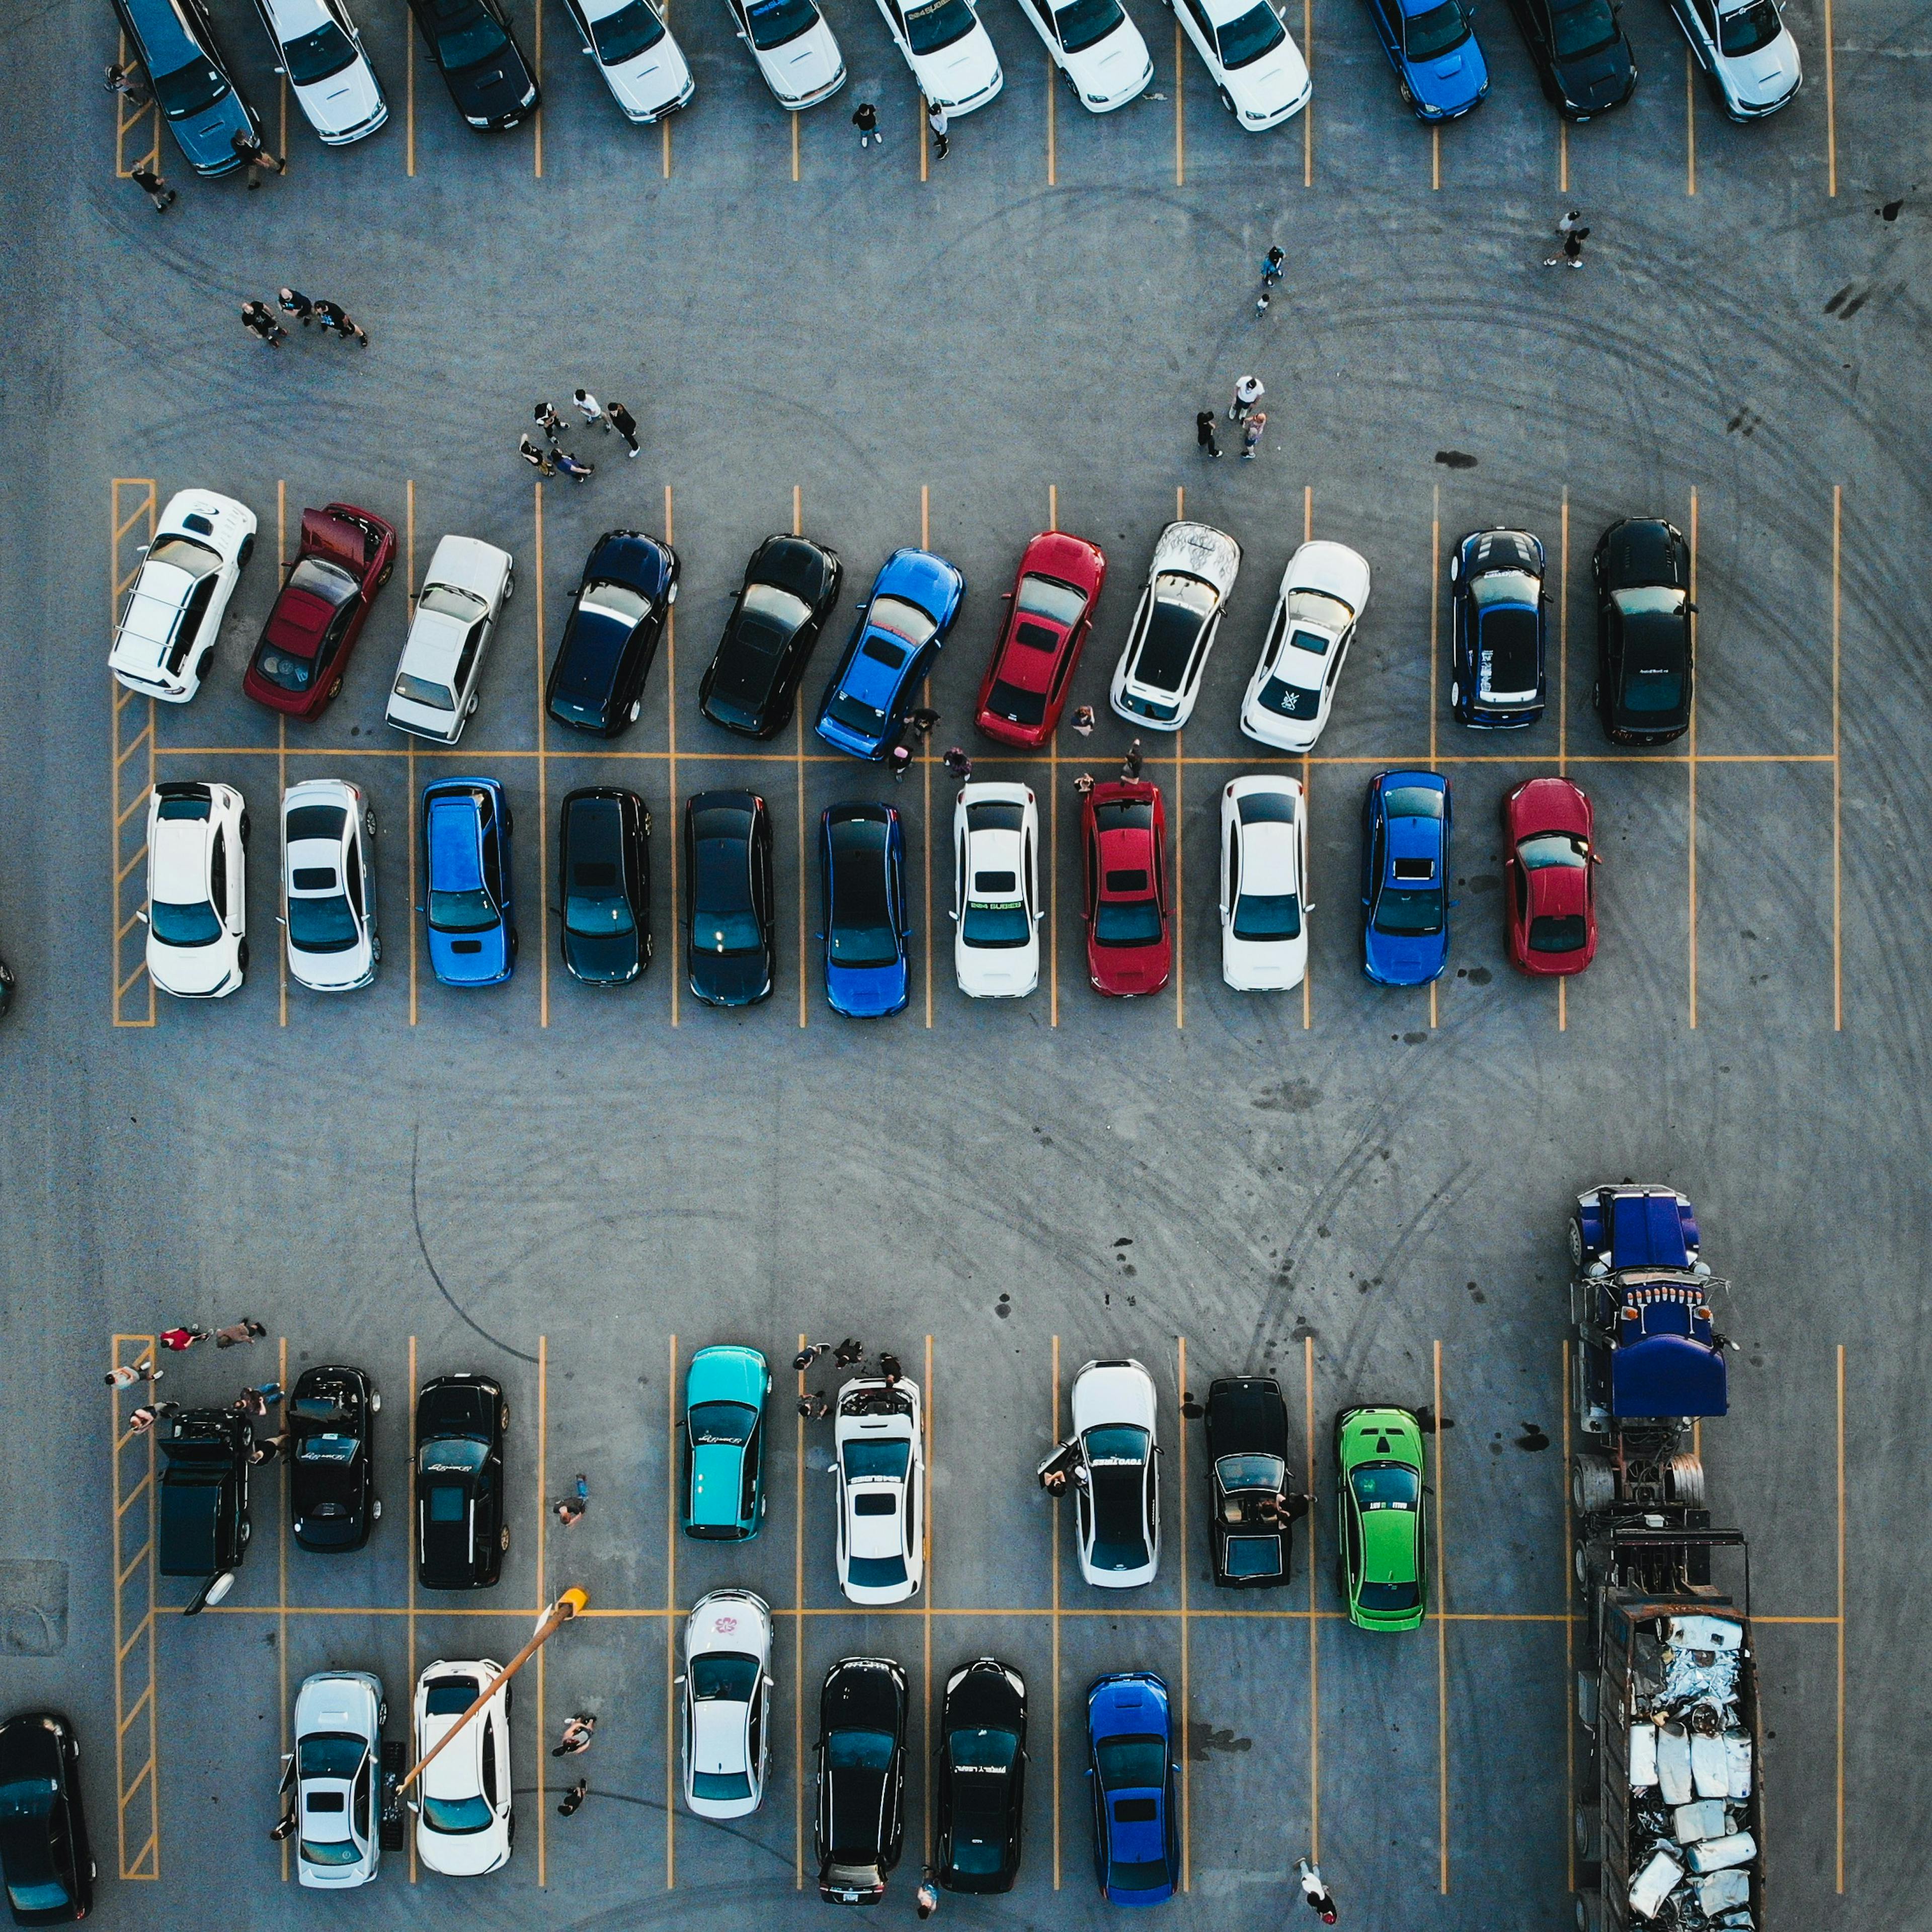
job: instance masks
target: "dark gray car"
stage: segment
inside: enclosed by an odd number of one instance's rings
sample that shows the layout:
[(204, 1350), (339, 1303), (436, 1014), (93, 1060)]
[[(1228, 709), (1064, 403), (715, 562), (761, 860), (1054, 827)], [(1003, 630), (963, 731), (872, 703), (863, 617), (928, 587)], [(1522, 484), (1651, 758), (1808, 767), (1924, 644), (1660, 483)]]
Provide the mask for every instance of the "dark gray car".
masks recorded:
[(210, 178), (230, 173), (243, 164), (234, 145), (238, 135), (251, 141), (259, 136), (260, 122), (236, 84), (201, 0), (114, 0), (115, 10), (150, 80), (154, 100), (184, 158), (197, 174)]

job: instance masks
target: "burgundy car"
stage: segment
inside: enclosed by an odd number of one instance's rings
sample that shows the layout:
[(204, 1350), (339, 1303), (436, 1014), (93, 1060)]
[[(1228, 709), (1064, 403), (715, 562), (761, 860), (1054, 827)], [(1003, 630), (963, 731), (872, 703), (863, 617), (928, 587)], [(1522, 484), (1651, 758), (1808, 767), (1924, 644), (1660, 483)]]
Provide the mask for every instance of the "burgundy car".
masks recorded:
[(397, 539), (394, 528), (379, 517), (344, 502), (331, 502), (325, 508), (303, 510), (298, 555), (286, 576), (244, 675), (244, 691), (249, 697), (274, 710), (302, 718), (314, 718), (340, 692), (347, 664), (374, 596), (392, 573)]
[(1594, 879), (1598, 859), (1592, 843), (1593, 811), (1585, 794), (1565, 778), (1548, 776), (1528, 780), (1507, 794), (1502, 808), (1508, 880), (1506, 904), (1510, 957), (1515, 967), (1534, 976), (1579, 974), (1592, 962), (1597, 943)]
[(1082, 814), (1083, 916), (1088, 925), (1088, 956), (1091, 983), (1104, 994), (1124, 998), (1158, 992), (1168, 982), (1172, 956), (1165, 880), (1166, 824), (1162, 794), (1151, 782), (1139, 781), (1097, 783), (1084, 800)]
[(1057, 532), (1036, 535), (1022, 554), (1013, 590), (1006, 595), (1012, 609), (982, 686), (975, 722), (980, 730), (994, 740), (1021, 748), (1036, 749), (1046, 745), (1054, 732), (1106, 574), (1106, 560), (1100, 547), (1082, 538)]

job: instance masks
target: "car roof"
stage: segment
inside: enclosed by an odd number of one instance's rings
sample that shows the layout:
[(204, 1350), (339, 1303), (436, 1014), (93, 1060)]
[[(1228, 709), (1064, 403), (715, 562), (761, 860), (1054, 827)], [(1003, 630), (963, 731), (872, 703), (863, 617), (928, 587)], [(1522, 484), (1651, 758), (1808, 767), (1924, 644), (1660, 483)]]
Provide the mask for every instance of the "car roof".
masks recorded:
[(706, 1401), (733, 1401), (756, 1407), (762, 1405), (770, 1377), (766, 1359), (756, 1349), (736, 1345), (718, 1345), (700, 1349), (692, 1358), (686, 1376), (686, 1399), (691, 1404)]
[(444, 795), (431, 801), (428, 811), (428, 852), (432, 878), (440, 889), (455, 891), (475, 890), (482, 884), (480, 818), (476, 802), (466, 796)]
[(165, 902), (184, 904), (205, 902), (209, 897), (208, 870), (216, 821), (212, 814), (206, 819), (157, 819), (152, 832), (149, 877), (152, 896)]

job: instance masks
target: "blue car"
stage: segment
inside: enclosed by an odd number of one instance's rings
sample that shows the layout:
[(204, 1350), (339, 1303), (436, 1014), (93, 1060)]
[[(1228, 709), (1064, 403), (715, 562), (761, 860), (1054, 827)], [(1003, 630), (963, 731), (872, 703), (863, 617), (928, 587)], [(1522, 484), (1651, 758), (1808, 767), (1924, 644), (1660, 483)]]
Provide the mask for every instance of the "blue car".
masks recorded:
[(929, 671), (958, 614), (967, 587), (963, 574), (946, 560), (922, 550), (903, 548), (892, 554), (880, 571), (849, 642), (820, 702), (814, 729), (824, 742), (851, 755), (874, 762), (884, 758), (898, 735), (912, 695)]
[(1396, 770), (1377, 774), (1370, 780), (1363, 808), (1363, 874), (1364, 970), (1376, 984), (1398, 986), (1423, 986), (1438, 978), (1446, 968), (1449, 946), (1448, 883), (1451, 818), (1450, 786), (1446, 777), (1429, 771)]
[(1400, 84), (1402, 98), (1421, 122), (1438, 122), (1467, 114), (1485, 98), (1490, 84), (1486, 64), (1462, 0), (1367, 0), (1368, 11)]
[(1546, 699), (1545, 554), (1540, 540), (1528, 532), (1496, 528), (1470, 533), (1451, 554), (1449, 570), (1453, 598), (1451, 711), (1462, 723), (1478, 728), (1507, 728), (1531, 725), (1543, 716)]
[(496, 985), (511, 978), (518, 946), (512, 910), (511, 852), (512, 818), (502, 786), (493, 778), (464, 777), (438, 781), (426, 787), (422, 795), (422, 830), (428, 952), (432, 970), (439, 983), (460, 988)]
[(882, 803), (853, 802), (831, 806), (822, 814), (820, 845), (826, 999), (834, 1010), (850, 1018), (880, 1017), (897, 1012), (906, 1006), (909, 995), (908, 921), (905, 890), (903, 826), (896, 809)]
[(1163, 1903), (1174, 1893), (1180, 1868), (1169, 1690), (1162, 1678), (1150, 1672), (1123, 1672), (1100, 1678), (1089, 1691), (1088, 1708), (1096, 1876), (1106, 1901), (1121, 1906)]

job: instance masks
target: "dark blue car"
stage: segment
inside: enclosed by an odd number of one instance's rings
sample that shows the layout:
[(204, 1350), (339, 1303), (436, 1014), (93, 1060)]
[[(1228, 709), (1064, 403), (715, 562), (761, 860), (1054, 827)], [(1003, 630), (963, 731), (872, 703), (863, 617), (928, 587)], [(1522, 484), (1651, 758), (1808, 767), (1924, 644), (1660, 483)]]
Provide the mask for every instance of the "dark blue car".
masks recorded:
[(1460, 722), (1480, 729), (1527, 727), (1542, 716), (1546, 700), (1545, 556), (1541, 542), (1529, 532), (1496, 529), (1472, 532), (1452, 552), (1449, 567), (1453, 604), (1451, 709)]
[(1112, 1905), (1140, 1906), (1161, 1904), (1174, 1893), (1179, 1876), (1180, 1855), (1169, 1691), (1163, 1679), (1150, 1672), (1122, 1672), (1100, 1678), (1089, 1691), (1088, 1709), (1096, 1874), (1103, 1897)]
[(898, 735), (912, 696), (930, 670), (958, 612), (966, 588), (963, 574), (944, 559), (916, 548), (902, 548), (889, 558), (876, 578), (870, 598), (820, 702), (814, 729), (823, 740), (839, 750), (870, 761), (883, 759)]
[(252, 142), (260, 133), (260, 122), (237, 87), (216, 38), (212, 20), (200, 0), (114, 0), (116, 11), (138, 60), (147, 71), (155, 102), (183, 156), (198, 175), (210, 178), (228, 174), (243, 164), (233, 145), (238, 134)]
[(422, 796), (422, 830), (428, 952), (432, 970), (438, 982), (457, 988), (498, 985), (512, 976), (518, 946), (512, 898), (511, 816), (501, 784), (493, 778), (465, 777), (438, 781), (426, 787)]
[(1484, 99), (1490, 86), (1486, 66), (1462, 0), (1366, 0), (1371, 19), (1398, 77), (1403, 99), (1420, 121), (1438, 123), (1468, 113)]
[(1394, 770), (1378, 774), (1370, 780), (1362, 810), (1364, 971), (1376, 983), (1397, 986), (1421, 986), (1437, 979), (1446, 968), (1449, 945), (1448, 881), (1451, 818), (1450, 782), (1439, 773), (1416, 770)]
[(908, 1003), (909, 975), (906, 944), (909, 934), (904, 869), (904, 836), (897, 810), (884, 803), (854, 802), (829, 807), (822, 814), (820, 846), (826, 993), (832, 1010), (850, 1018), (878, 1017), (898, 1012)]

